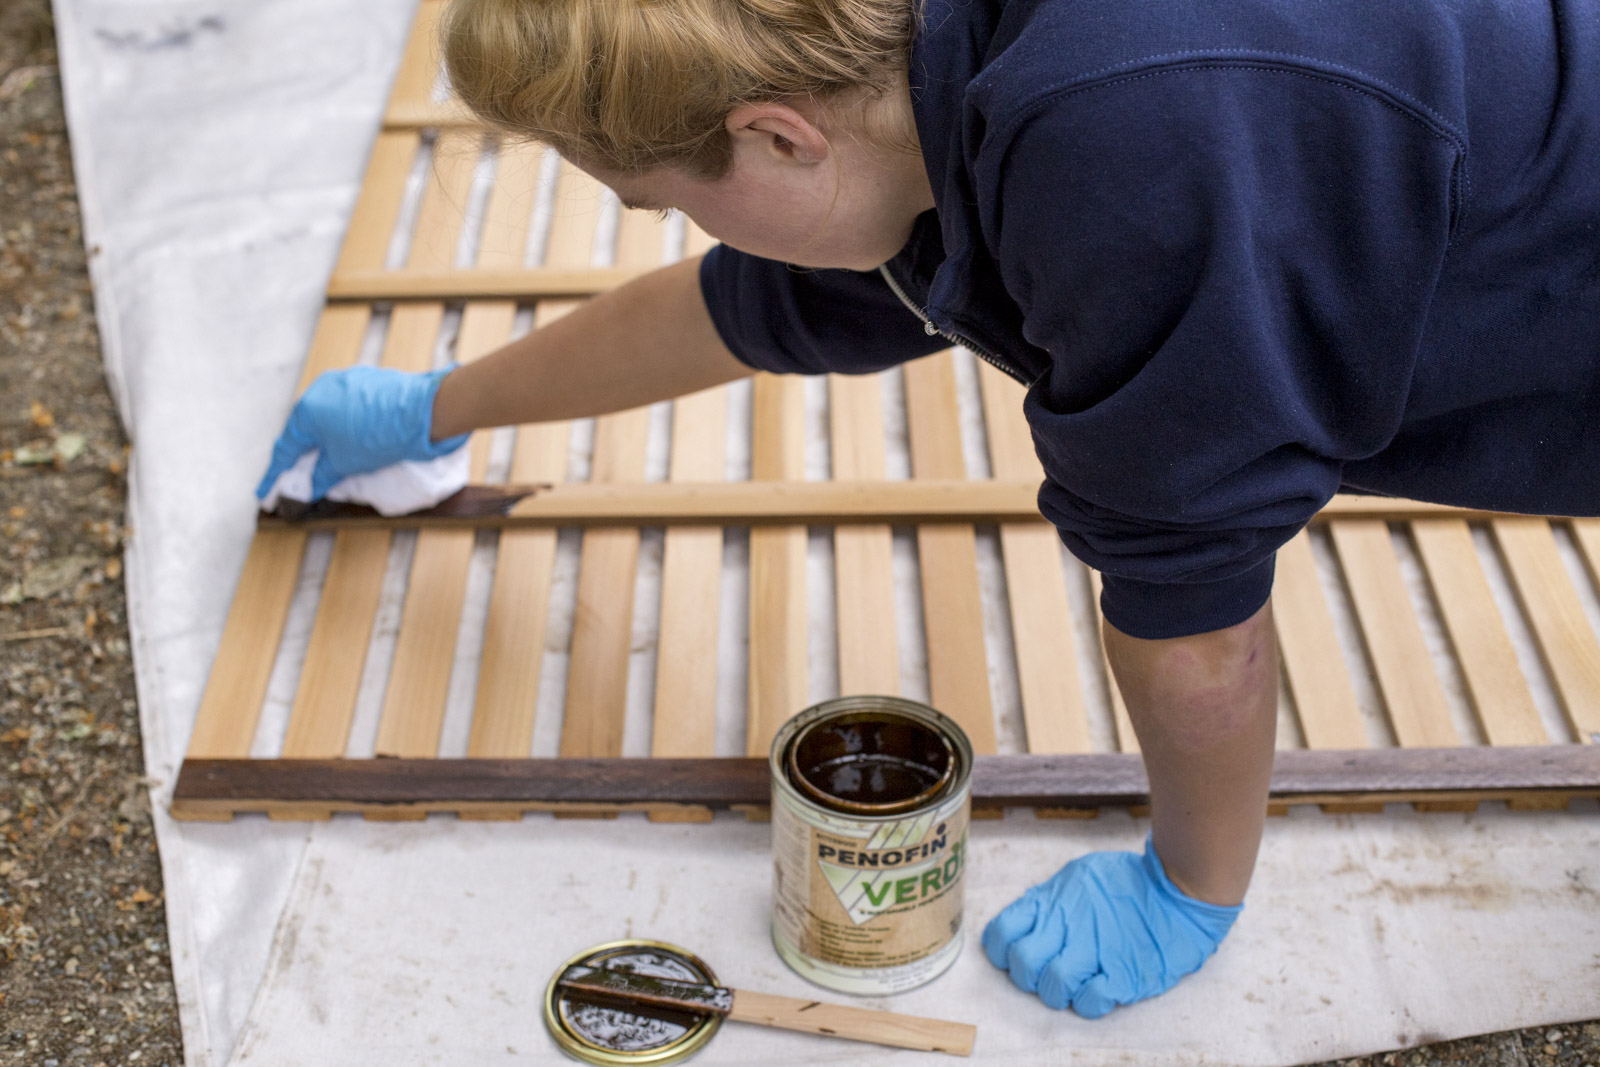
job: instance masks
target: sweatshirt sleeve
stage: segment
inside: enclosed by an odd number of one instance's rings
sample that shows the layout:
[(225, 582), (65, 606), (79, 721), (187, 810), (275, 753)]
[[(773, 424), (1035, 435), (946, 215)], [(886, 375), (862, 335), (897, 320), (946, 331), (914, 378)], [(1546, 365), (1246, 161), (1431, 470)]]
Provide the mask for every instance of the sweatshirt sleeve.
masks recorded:
[(758, 257), (718, 244), (706, 254), (699, 269), (702, 294), (720, 337), (738, 359), (756, 369), (778, 373), (870, 373), (940, 350), (949, 344), (941, 338), (928, 336), (918, 318), (902, 304), (879, 273), (834, 269), (808, 269)]
[(1051, 96), (1008, 131), (991, 128), (976, 176), (985, 231), (1030, 343), (1049, 352), (1049, 370), (1031, 387), (1024, 406), (1047, 477), (1039, 503), (1073, 553), (1105, 574), (1102, 603), (1107, 620), (1125, 633), (1155, 640), (1233, 626), (1254, 614), (1270, 595), (1274, 555), (1340, 487), (1342, 464), (1381, 451), (1400, 427), (1431, 293), (1445, 256), (1454, 214), (1459, 141), (1426, 115), (1357, 82), (1242, 63), (1146, 71)]

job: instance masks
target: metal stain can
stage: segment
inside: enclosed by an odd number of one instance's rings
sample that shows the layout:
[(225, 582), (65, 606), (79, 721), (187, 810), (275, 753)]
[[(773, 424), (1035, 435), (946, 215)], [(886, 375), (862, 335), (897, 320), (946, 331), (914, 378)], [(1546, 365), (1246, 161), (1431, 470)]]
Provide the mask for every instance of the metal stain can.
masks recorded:
[(886, 696), (857, 696), (824, 702), (795, 715), (776, 734), (770, 756), (774, 874), (773, 942), (781, 958), (802, 977), (830, 989), (861, 995), (893, 994), (924, 984), (948, 969), (960, 953), (973, 754), (969, 740), (955, 722), (924, 704)]

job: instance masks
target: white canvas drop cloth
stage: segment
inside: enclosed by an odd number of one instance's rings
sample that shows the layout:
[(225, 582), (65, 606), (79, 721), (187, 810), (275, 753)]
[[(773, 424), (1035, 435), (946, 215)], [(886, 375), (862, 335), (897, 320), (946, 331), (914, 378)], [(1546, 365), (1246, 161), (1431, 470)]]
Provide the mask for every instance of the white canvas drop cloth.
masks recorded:
[[(555, 964), (586, 944), (633, 934), (678, 941), (702, 953), (727, 983), (803, 996), (810, 989), (781, 965), (767, 942), (768, 827), (725, 816), (708, 825), (565, 821), (286, 824), (251, 818), (220, 825), (174, 823), (163, 814), (254, 524), (253, 488), (288, 405), (412, 11), (411, 0), (56, 0), (63, 77), (108, 373), (135, 448), (130, 473), (127, 578), (146, 756), (155, 794), (175, 974), (189, 1067), (545, 1063), (559, 1060), (540, 1026), (537, 997)], [(1090, 1024), (1016, 993), (975, 947), (980, 924), (1023, 888), (1088, 848), (1138, 846), (1146, 827), (1120, 812), (1092, 821), (1042, 821), (1022, 812), (974, 826), (966, 952), (947, 976), (890, 1006), (980, 1023), (976, 1063), (1188, 1063), (1289, 1064), (1513, 1027), (1600, 1017), (1600, 827), (1592, 802), (1572, 813), (1441, 815), (1328, 816), (1309, 810), (1271, 821), (1249, 906), (1217, 959), (1169, 995)], [(701, 1057), (706, 1064), (931, 1063), (942, 1059), (729, 1025)]]

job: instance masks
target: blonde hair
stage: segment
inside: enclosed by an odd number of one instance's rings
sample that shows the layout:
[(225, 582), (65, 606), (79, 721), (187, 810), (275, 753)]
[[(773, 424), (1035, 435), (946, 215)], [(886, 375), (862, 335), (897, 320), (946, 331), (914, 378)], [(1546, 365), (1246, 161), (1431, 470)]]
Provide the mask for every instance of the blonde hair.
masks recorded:
[(853, 101), (862, 104), (862, 126), (874, 140), (915, 143), (908, 109), (900, 106), (915, 15), (915, 0), (453, 0), (441, 25), (441, 50), (451, 87), (471, 110), (501, 131), (546, 142), (569, 159), (636, 174), (660, 166), (678, 166), (708, 180), (724, 175), (732, 161), (732, 142), (724, 121), (737, 106), (800, 97), (826, 102)]

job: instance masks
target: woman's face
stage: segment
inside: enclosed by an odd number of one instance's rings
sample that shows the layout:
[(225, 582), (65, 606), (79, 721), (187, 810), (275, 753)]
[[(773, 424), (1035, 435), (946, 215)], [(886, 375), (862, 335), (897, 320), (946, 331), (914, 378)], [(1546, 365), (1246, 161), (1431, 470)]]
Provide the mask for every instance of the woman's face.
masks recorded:
[(724, 176), (710, 181), (675, 168), (660, 168), (639, 176), (591, 169), (595, 177), (613, 188), (626, 206), (647, 209), (679, 208), (712, 237), (746, 253), (807, 267), (870, 270), (892, 257), (906, 244), (916, 216), (934, 204), (920, 154), (877, 147), (843, 129), (828, 135), (825, 117), (802, 105), (765, 104), (743, 107), (729, 115), (728, 126), (733, 142), (733, 164)]

